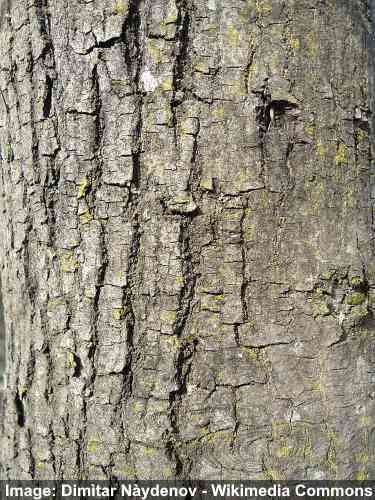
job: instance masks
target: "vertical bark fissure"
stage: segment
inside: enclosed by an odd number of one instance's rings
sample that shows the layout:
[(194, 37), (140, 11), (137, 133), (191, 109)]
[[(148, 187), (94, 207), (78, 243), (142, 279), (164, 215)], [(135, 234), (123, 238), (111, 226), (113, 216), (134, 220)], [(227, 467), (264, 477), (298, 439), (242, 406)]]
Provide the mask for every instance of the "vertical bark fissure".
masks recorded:
[[(42, 68), (45, 79), (44, 99), (41, 119), (43, 124), (50, 123), (54, 132), (54, 138), (56, 142), (55, 148), (51, 153), (43, 154), (39, 147), (39, 139), (36, 143), (35, 160), (36, 168), (42, 171), (44, 160), (46, 163), (44, 181), (41, 185), (41, 200), (48, 222), (49, 241), (45, 243), (55, 251), (56, 247), (56, 222), (55, 206), (60, 178), (60, 169), (56, 165), (56, 158), (61, 149), (57, 115), (54, 108), (54, 85), (56, 74), (56, 66), (53, 43), (50, 29), (49, 12), (50, 6), (48, 0), (39, 0), (36, 4), (36, 16), (39, 23), (40, 36), (43, 41), (43, 47), (37, 62)], [(47, 380), (44, 397), (47, 405), (52, 407), (55, 396), (55, 389), (53, 381), (53, 376), (55, 368), (55, 363), (49, 346), (53, 341), (47, 333), (44, 321), (47, 316), (47, 309), (42, 307), (42, 319), (45, 344), (43, 352), (47, 360)], [(51, 466), (55, 477), (57, 472), (56, 465), (56, 459), (54, 450), (55, 444), (55, 436), (52, 421), (47, 424), (48, 429), (46, 439), (51, 461)], [(32, 361), (30, 370), (31, 376), (30, 388), (36, 368), (35, 355), (33, 345), (31, 343)], [(72, 311), (68, 308), (67, 330), (68, 329)], [(33, 120), (37, 121), (34, 107), (32, 106)], [(37, 93), (37, 82), (32, 86)], [(32, 476), (35, 477), (35, 459)], [(38, 176), (38, 184), (42, 178)]]
[(172, 70), (173, 76), (172, 85), (173, 89), (173, 93), (170, 105), (172, 116), (172, 122), (174, 133), (174, 142), (176, 151), (178, 147), (177, 118), (177, 110), (182, 101), (180, 94), (180, 90), (184, 90), (183, 80), (184, 78), (184, 70), (187, 62), (189, 43), (189, 34), (191, 22), (190, 12), (189, 11), (186, 0), (177, 0), (177, 6), (176, 35), (174, 61)]
[[(126, 405), (132, 396), (134, 371), (139, 353), (137, 347), (134, 343), (134, 338), (137, 332), (136, 304), (138, 280), (137, 276), (141, 237), (142, 198), (140, 193), (144, 182), (141, 169), (144, 96), (140, 87), (140, 76), (143, 60), (143, 48), (141, 38), (141, 28), (142, 22), (140, 9), (144, 3), (132, 0), (129, 5), (128, 14), (122, 29), (122, 38), (125, 45), (124, 57), (131, 83), (132, 90), (135, 98), (135, 105), (136, 109), (132, 131), (131, 148), (132, 168), (133, 172), (126, 212), (126, 219), (132, 223), (132, 239), (130, 245), (130, 254), (128, 259), (127, 282), (123, 292), (123, 301), (127, 312), (126, 319), (127, 339), (127, 358), (123, 372), (123, 380), (121, 400), (118, 411), (122, 412), (122, 405)], [(124, 426), (122, 418), (120, 418), (122, 431), (124, 432)]]
[[(247, 303), (246, 299), (247, 293), (248, 281), (246, 277), (246, 269), (247, 255), (244, 236), (244, 224), (249, 202), (248, 198), (244, 198), (244, 205), (240, 221), (240, 242), (241, 246), (242, 266), (242, 281), (240, 293), (241, 297), (242, 308), (243, 318), (243, 322), (248, 322), (249, 318)], [(238, 335), (237, 337), (237, 344), (238, 342)]]
[[(193, 261), (195, 257), (191, 245), (191, 228), (194, 223), (194, 214), (180, 217), (180, 231), (179, 242), (183, 264), (183, 271), (184, 283), (179, 296), (179, 310), (177, 320), (172, 331), (180, 341), (181, 345), (177, 355), (175, 370), (175, 381), (178, 388), (169, 394), (169, 416), (171, 427), (171, 433), (167, 433), (166, 449), (169, 456), (175, 463), (176, 477), (182, 477), (189, 467), (186, 458), (182, 458), (180, 450), (181, 443), (179, 416), (179, 412), (183, 396), (187, 392), (186, 385), (191, 368), (196, 344), (191, 344), (185, 337), (185, 331), (191, 319), (194, 308), (195, 290), (197, 279), (197, 274), (195, 270)], [(176, 31), (173, 70), (173, 79), (172, 83), (173, 91), (172, 99), (170, 103), (174, 136), (174, 145), (177, 157), (179, 156), (178, 139), (178, 112), (186, 97), (188, 92), (184, 85), (185, 71), (188, 62), (192, 21), (188, 3), (183, 0), (176, 1), (177, 8)], [(198, 139), (200, 125), (198, 121), (198, 127), (193, 135), (194, 139), (187, 186), (187, 190), (195, 201), (198, 180), (197, 165)]]
[[(33, 229), (32, 200), (32, 194), (34, 186), (38, 184), (40, 180), (39, 169), (39, 139), (37, 135), (36, 129), (33, 125), (31, 132), (32, 139), (28, 153), (31, 164), (32, 174), (28, 176), (24, 174), (23, 183), (23, 194), (22, 205), (25, 212), (24, 229), (24, 235), (21, 249), (24, 278), (24, 290), (28, 297), (28, 304), (30, 308), (30, 325), (33, 325), (38, 303), (38, 285), (33, 274), (33, 264), (30, 249)], [(35, 476), (35, 468), (34, 445), (33, 439), (35, 432), (31, 424), (31, 419), (27, 418), (25, 407), (20, 399), (16, 400), (18, 403), (18, 411), (22, 410), (22, 418), (17, 421), (24, 427), (27, 421), (26, 433), (29, 458), (29, 473), (33, 479)], [(35, 101), (34, 91), (36, 87), (35, 85), (34, 62), (31, 41), (29, 40), (26, 49), (26, 56), (28, 68), (28, 82), (30, 86), (30, 110), (29, 114), (30, 122), (36, 124)], [(33, 338), (23, 347), (28, 351), (21, 354), (28, 361), (33, 355)], [(28, 25), (30, 25), (30, 18), (27, 16)], [(48, 364), (49, 371), (52, 365)], [(17, 94), (17, 106), (19, 102)]]
[[(101, 102), (99, 79), (97, 65), (93, 65), (92, 74), (95, 103), (95, 131), (94, 146), (95, 166), (92, 175), (93, 178), (91, 184), (93, 204), (93, 209), (95, 208), (97, 196), (97, 192), (100, 188), (102, 183), (102, 178), (103, 160), (101, 148), (102, 144), (102, 136), (104, 129), (101, 116), (102, 110), (102, 100)], [(100, 221), (100, 239), (101, 265), (98, 271), (98, 278), (95, 293), (93, 300), (93, 316), (94, 314), (92, 333), (92, 342), (90, 348), (89, 354), (92, 364), (92, 372), (90, 381), (86, 381), (90, 386), (90, 392), (94, 392), (94, 386), (96, 378), (96, 355), (98, 343), (98, 323), (100, 311), (99, 308), (100, 295), (104, 285), (107, 266), (107, 249), (105, 235), (105, 229)], [(83, 406), (83, 419), (84, 423), (82, 436), (86, 434), (87, 414), (87, 403), (84, 399)], [(78, 448), (77, 459), (79, 463), (79, 470), (81, 470), (81, 464), (83, 452), (79, 446)]]

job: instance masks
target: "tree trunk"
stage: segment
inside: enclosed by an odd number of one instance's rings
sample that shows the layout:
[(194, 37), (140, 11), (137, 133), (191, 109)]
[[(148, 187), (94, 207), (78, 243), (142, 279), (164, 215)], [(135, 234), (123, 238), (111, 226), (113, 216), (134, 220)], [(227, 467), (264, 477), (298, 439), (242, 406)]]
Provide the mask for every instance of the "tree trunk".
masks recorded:
[(374, 319), (375, 279), (372, 201), (375, 197), (370, 136), (373, 131), (375, 57), (369, 3), (364, 0), (2, 0), (0, 41), (1, 247), (3, 293), (7, 342), (7, 374), (1, 435), (4, 479), (201, 478), (205, 479), (374, 478), (375, 420), (375, 323)]

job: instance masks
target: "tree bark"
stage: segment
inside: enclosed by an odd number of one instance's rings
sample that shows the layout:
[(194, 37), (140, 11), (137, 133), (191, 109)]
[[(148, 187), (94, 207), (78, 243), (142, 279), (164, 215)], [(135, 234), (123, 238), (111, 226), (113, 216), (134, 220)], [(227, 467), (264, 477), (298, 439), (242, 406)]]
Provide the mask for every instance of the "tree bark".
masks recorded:
[(3, 477), (20, 479), (191, 478), (201, 479), (374, 478), (375, 277), (372, 204), (375, 196), (371, 134), (374, 130), (374, 45), (369, 2), (362, 0), (68, 0), (2, 0), (1, 7), (0, 61), (1, 229), (2, 282), (7, 340), (7, 376), (1, 433)]

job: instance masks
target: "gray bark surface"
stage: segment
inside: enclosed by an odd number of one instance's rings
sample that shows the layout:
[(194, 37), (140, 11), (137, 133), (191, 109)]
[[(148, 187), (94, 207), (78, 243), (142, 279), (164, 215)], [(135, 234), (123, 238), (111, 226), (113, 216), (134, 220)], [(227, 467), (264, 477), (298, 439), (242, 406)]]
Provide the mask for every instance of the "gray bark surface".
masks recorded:
[[(2, 388), (3, 382), (5, 375), (5, 368), (6, 370), (5, 362), (6, 342), (5, 333), (5, 329), (3, 313), (3, 308), (1, 292), (0, 293), (0, 393)], [(1, 279), (0, 281), (0, 291), (1, 289)]]
[(374, 478), (375, 277), (373, 212), (374, 172), (372, 143), (374, 99), (374, 48), (369, 3), (362, 0), (100, 0), (9, 0), (1, 2), (0, 73), (1, 218), (0, 230), (3, 295), (8, 349), (1, 440), (3, 477), (20, 479), (193, 478), (200, 479)]

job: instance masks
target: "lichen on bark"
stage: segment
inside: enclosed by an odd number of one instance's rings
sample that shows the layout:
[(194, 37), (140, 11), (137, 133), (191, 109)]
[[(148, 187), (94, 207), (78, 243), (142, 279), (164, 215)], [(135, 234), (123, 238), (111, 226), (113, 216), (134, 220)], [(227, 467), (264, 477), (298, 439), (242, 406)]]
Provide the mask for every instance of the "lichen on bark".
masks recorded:
[(1, 425), (2, 471), (4, 478), (31, 479), (152, 479), (183, 478), (206, 479), (369, 478), (374, 475), (374, 294), (373, 201), (374, 31), (369, 4), (364, 1), (149, 0), (70, 2), (10, 0), (1, 4), (0, 64), (1, 232), (0, 255), (7, 341), (7, 373)]

